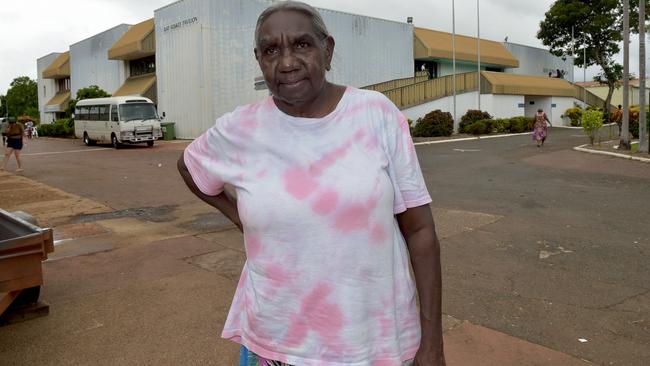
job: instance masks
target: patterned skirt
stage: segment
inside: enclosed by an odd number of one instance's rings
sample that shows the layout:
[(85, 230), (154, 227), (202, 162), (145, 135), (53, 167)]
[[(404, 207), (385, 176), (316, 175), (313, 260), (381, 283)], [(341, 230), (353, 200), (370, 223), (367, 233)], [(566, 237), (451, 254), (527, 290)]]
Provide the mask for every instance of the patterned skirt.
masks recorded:
[(241, 346), (240, 351), (240, 359), (239, 366), (292, 366), (282, 362), (272, 360), (268, 360), (262, 357), (257, 355), (251, 351), (246, 348), (245, 346)]
[[(239, 366), (293, 366), (279, 361), (269, 360), (257, 355), (251, 351), (246, 348), (245, 346), (241, 346), (240, 351), (240, 357)], [(402, 366), (413, 366), (413, 359), (405, 361)]]

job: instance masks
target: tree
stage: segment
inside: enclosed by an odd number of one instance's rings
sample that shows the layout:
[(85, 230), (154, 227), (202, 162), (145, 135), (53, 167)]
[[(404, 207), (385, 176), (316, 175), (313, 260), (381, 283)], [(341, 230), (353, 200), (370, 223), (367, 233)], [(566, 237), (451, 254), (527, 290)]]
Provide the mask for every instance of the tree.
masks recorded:
[(72, 113), (74, 113), (75, 108), (78, 101), (86, 99), (100, 98), (105, 97), (110, 97), (111, 95), (96, 85), (92, 85), (88, 87), (82, 88), (77, 90), (77, 98), (69, 101), (68, 106), (66, 110), (66, 116), (70, 117)]
[(4, 117), (7, 116), (6, 103), (6, 96), (4, 95), (0, 95), (0, 117)]
[(8, 115), (16, 117), (22, 115), (28, 115), (34, 119), (38, 119), (38, 102), (37, 85), (36, 81), (26, 76), (22, 76), (14, 79), (11, 83), (3, 104), (8, 108)]
[[(574, 57), (574, 65), (581, 67), (597, 65), (603, 70), (601, 74), (608, 87), (608, 94), (606, 100), (606, 111), (609, 112), (612, 95), (618, 81), (623, 76), (623, 69), (621, 65), (615, 62), (614, 57), (620, 50), (619, 44), (623, 39), (623, 6), (621, 0), (557, 0), (545, 14), (545, 19), (541, 22), (537, 37), (546, 46), (550, 47), (550, 52), (559, 57), (573, 55), (573, 51), (580, 55), (586, 54), (586, 65), (582, 57)], [(629, 0), (630, 6), (635, 12), (638, 7), (639, 0)], [(635, 29), (638, 25), (638, 19), (632, 18), (630, 22), (631, 29)]]

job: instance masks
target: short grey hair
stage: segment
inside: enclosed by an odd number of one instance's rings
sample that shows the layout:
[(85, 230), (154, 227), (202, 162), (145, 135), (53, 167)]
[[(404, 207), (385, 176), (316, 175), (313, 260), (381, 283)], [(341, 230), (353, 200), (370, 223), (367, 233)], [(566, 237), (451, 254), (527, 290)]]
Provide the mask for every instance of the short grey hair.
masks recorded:
[(260, 39), (260, 27), (271, 15), (279, 11), (292, 11), (300, 13), (306, 16), (310, 21), (314, 32), (319, 41), (323, 43), (330, 35), (323, 19), (318, 11), (313, 7), (305, 3), (297, 1), (290, 0), (288, 1), (282, 1), (274, 3), (263, 11), (258, 18), (255, 30), (255, 45), (258, 46)]

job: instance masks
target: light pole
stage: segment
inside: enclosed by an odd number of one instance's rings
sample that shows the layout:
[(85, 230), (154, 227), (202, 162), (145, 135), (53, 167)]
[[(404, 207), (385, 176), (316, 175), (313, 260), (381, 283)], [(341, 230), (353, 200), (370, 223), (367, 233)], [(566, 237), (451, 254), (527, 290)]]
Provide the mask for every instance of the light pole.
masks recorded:
[(477, 76), (478, 94), (478, 110), (481, 111), (481, 61), (480, 38), (480, 3), (479, 5), (480, 0), (477, 0), (477, 54), (478, 72)]
[(455, 37), (455, 0), (452, 0), (452, 67), (453, 73), (452, 77), (453, 107), (454, 131), (458, 132), (457, 122), (456, 117), (456, 60)]

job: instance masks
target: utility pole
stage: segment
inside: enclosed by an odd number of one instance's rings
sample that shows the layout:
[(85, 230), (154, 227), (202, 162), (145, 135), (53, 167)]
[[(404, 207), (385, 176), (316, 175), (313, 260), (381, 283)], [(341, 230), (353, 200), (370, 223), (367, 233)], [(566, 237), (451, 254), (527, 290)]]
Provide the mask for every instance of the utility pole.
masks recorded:
[(631, 148), (629, 132), (629, 0), (623, 0), (623, 52), (624, 56), (623, 95), (623, 107), (622, 130), (620, 134), (620, 138), (619, 149), (626, 150), (630, 150)]
[(645, 8), (644, 4), (645, 0), (639, 3), (639, 106), (640, 110), (639, 117), (639, 145), (638, 152), (645, 153), (649, 153), (649, 142), (648, 131), (646, 123), (646, 103), (645, 99), (646, 91), (646, 53), (645, 49), (646, 44), (645, 35)]
[(452, 77), (453, 103), (454, 132), (458, 132), (458, 126), (456, 118), (456, 62), (455, 39), (455, 0), (452, 0), (452, 65), (453, 73)]

